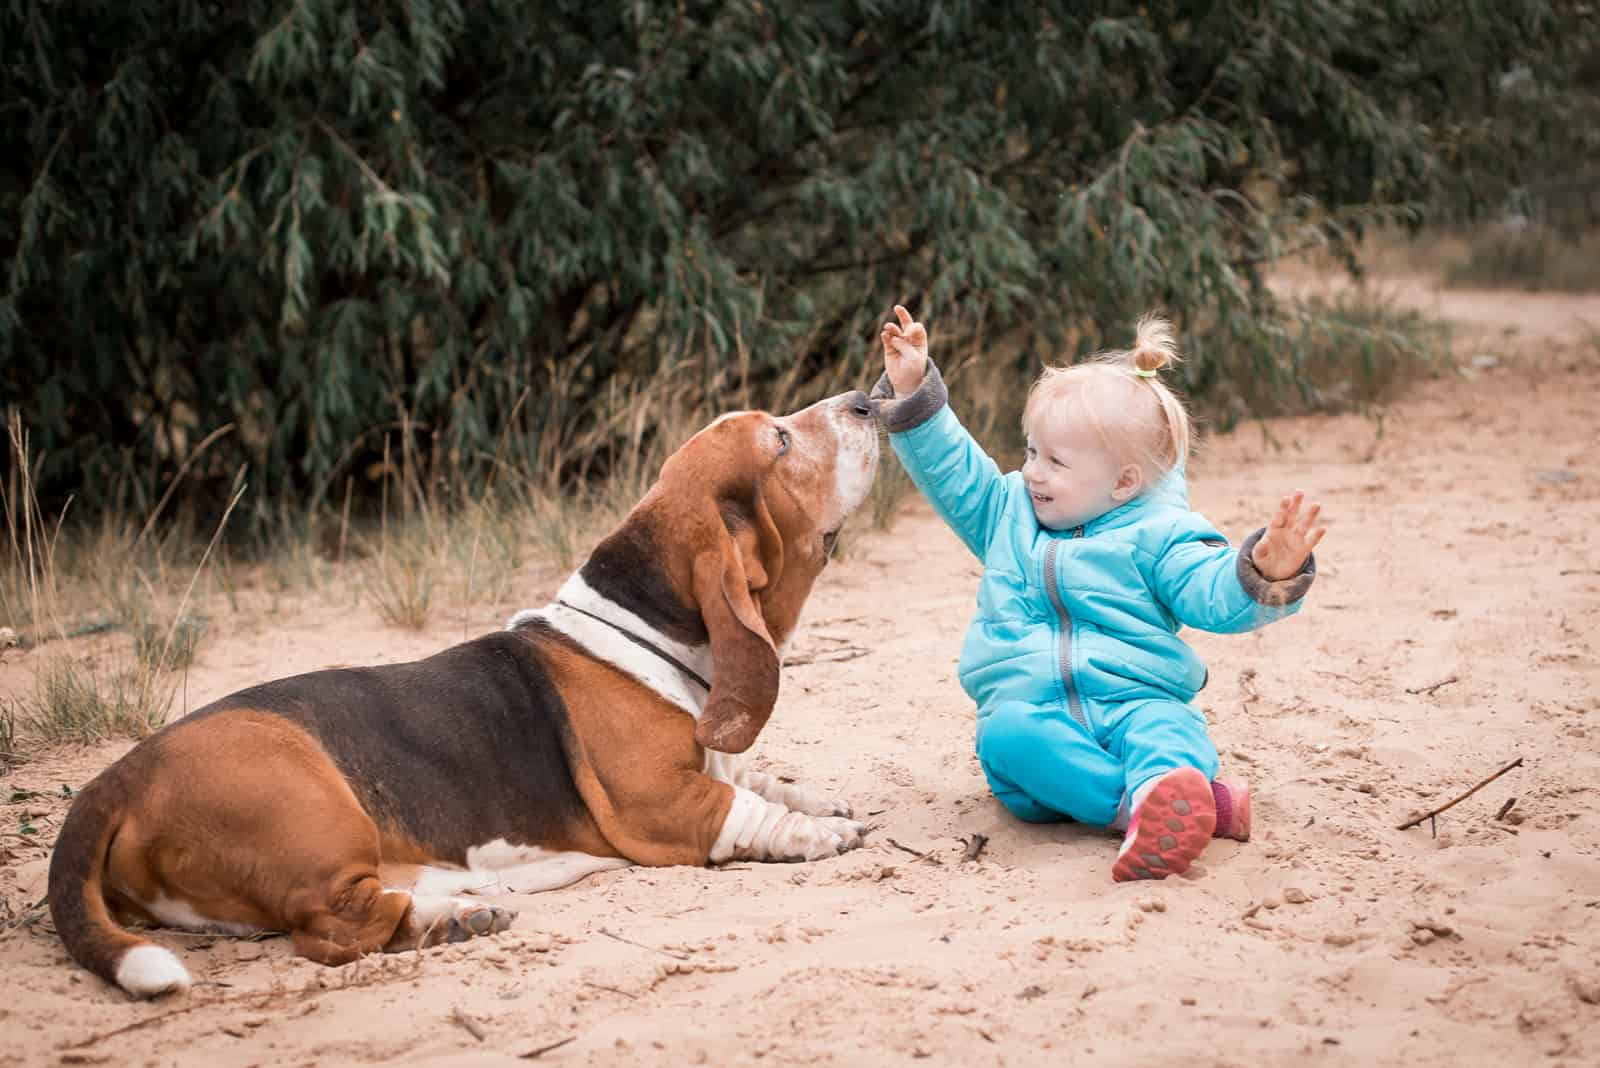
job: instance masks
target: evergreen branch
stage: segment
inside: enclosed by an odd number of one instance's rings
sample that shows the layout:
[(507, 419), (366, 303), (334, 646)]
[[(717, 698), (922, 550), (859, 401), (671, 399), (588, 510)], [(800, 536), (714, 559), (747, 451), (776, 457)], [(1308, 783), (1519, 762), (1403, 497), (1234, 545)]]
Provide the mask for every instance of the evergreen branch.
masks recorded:
[(801, 270), (786, 272), (792, 277), (808, 277), (828, 273), (848, 270), (867, 269), (904, 260), (918, 251), (918, 242), (914, 239), (911, 246), (907, 249), (864, 260), (848, 260), (811, 266)]
[(326, 136), (353, 162), (367, 180), (371, 184), (385, 197), (397, 200), (402, 199), (399, 195), (334, 128), (319, 115), (312, 119), (312, 123), (323, 131)]
[(19, 291), (23, 273), (24, 255), (32, 250), (30, 237), (37, 237), (37, 224), (33, 220), (34, 204), (43, 187), (58, 153), (75, 124), (70, 121), (64, 124), (48, 152), (38, 172), (21, 202), (21, 213), (23, 220), (8, 280), (8, 290), (14, 295)]

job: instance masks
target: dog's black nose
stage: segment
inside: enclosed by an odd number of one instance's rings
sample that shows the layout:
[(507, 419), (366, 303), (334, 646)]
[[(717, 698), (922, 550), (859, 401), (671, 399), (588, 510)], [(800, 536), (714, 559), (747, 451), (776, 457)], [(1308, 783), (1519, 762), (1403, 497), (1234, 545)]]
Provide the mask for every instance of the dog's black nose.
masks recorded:
[(845, 397), (845, 403), (854, 414), (863, 418), (871, 417), (872, 411), (867, 394), (859, 389), (852, 392)]

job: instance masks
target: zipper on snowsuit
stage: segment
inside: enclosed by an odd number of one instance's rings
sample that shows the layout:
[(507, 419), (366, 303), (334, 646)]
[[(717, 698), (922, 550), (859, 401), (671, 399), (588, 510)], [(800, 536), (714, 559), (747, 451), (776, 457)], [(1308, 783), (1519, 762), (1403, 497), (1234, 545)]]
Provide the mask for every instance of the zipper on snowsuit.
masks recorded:
[[(1088, 725), (1072, 672), (1072, 640), (1073, 618), (1060, 593), (1056, 573), (1056, 554), (1060, 539), (1052, 538), (1046, 552), (1044, 564), (1044, 579), (1050, 600), (1062, 624), (1059, 657), (1062, 676), (1065, 684), (1069, 711), (1073, 718), (1087, 731)], [(1084, 536), (1084, 526), (1080, 525), (1072, 530), (1071, 538), (1080, 538)]]

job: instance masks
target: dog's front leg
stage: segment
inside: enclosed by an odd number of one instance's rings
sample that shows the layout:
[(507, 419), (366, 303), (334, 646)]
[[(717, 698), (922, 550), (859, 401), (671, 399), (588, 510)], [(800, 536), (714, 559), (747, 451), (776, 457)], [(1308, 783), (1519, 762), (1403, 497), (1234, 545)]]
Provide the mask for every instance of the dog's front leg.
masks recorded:
[(750, 789), (733, 785), (734, 800), (708, 858), (713, 864), (735, 860), (788, 861), (810, 861), (834, 856), (859, 846), (865, 829), (864, 825), (848, 818), (810, 815), (767, 800)]
[(760, 772), (747, 772), (739, 784), (745, 785), (764, 799), (792, 810), (814, 816), (837, 816), (848, 817), (852, 815), (852, 809), (849, 803), (841, 799), (829, 797), (801, 785), (781, 782), (776, 776)]
[(745, 787), (765, 800), (794, 811), (821, 817), (848, 817), (852, 815), (852, 807), (847, 801), (827, 796), (803, 786), (783, 782), (775, 775), (747, 770), (745, 758), (740, 755), (733, 755), (707, 750), (705, 754), (705, 772), (713, 778), (736, 787)]

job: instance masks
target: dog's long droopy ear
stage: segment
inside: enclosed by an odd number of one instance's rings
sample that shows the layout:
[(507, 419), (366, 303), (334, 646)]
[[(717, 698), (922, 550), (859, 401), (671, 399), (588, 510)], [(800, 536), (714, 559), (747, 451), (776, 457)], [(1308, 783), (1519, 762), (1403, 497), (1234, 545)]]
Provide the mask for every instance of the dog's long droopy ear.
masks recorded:
[[(701, 615), (709, 635), (713, 662), (712, 688), (696, 729), (696, 741), (707, 749), (740, 754), (752, 745), (772, 712), (779, 690), (779, 661), (774, 643), (750, 592), (750, 575), (737, 542), (719, 521), (717, 544), (702, 551), (694, 560), (693, 581)], [(761, 569), (760, 581), (763, 586), (768, 578), (760, 563), (752, 559), (752, 570)]]

